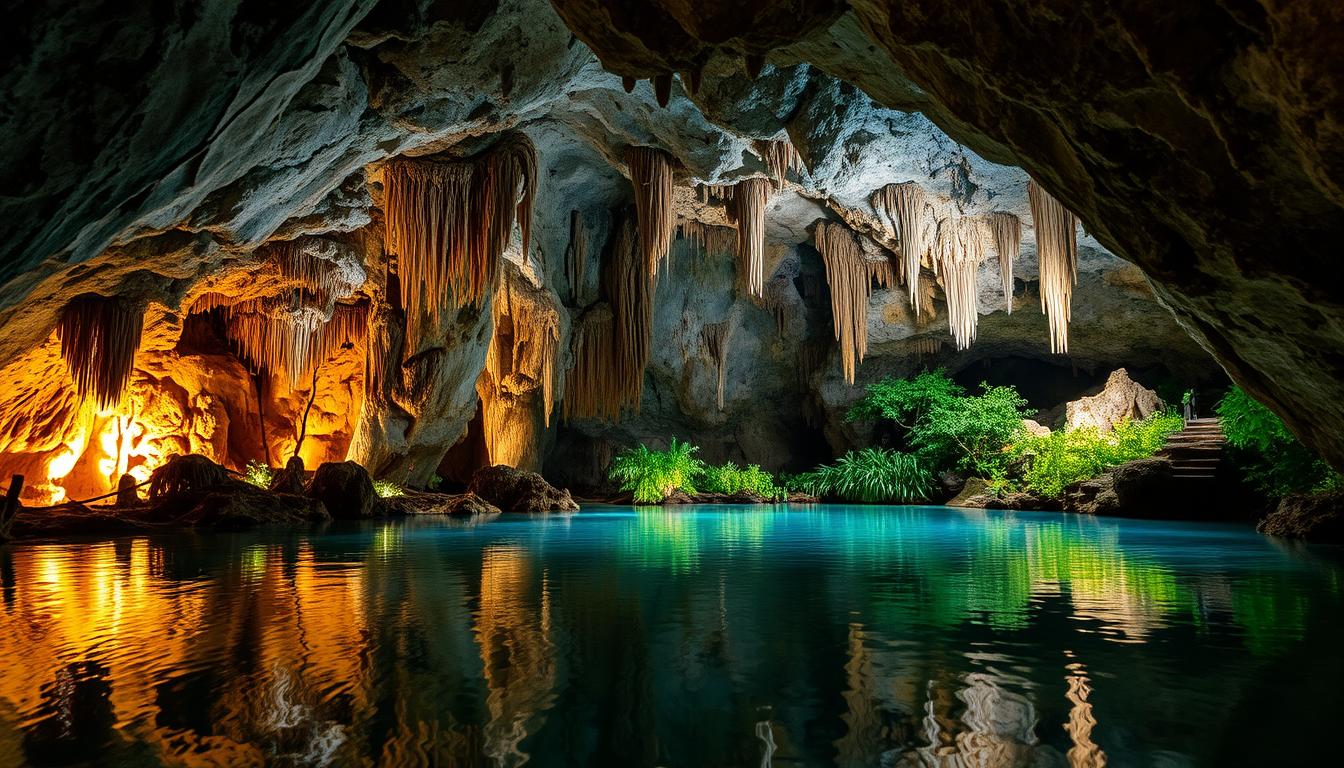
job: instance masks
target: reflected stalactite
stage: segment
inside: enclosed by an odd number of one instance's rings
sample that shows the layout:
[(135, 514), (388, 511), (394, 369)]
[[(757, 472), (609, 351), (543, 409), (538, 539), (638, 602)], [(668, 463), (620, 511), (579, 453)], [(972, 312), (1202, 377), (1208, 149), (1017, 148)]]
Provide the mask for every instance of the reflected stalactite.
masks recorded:
[(1068, 688), (1066, 696), (1070, 704), (1069, 717), (1064, 727), (1073, 743), (1067, 754), (1071, 768), (1104, 768), (1107, 764), (1106, 755), (1092, 739), (1092, 733), (1097, 724), (1089, 699), (1092, 689), (1084, 667), (1081, 663), (1073, 662), (1067, 665), (1070, 674), (1065, 677)]
[(515, 547), (493, 546), (484, 551), (481, 572), (480, 607), (474, 629), (483, 664), (490, 720), (484, 727), (485, 752), (495, 766), (511, 767), (525, 764), (529, 758), (521, 749), (521, 742), (540, 726), (543, 715), (554, 703), (557, 674), (555, 649), (549, 635), (550, 594), (547, 585), (542, 581), (539, 597), (533, 597), (534, 580), (528, 553)]

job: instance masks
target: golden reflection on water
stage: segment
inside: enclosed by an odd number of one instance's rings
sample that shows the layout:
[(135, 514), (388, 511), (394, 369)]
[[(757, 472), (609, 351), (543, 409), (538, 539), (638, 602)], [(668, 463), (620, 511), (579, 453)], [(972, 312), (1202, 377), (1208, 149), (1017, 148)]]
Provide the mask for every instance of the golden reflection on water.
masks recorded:
[[(18, 765), (40, 744), (106, 732), (120, 764), (242, 765), (281, 764), (521, 766), (538, 758), (527, 740), (562, 726), (593, 739), (579, 716), (560, 708), (588, 678), (620, 682), (621, 705), (587, 704), (586, 717), (631, 717), (619, 735), (652, 755), (667, 751), (654, 714), (759, 675), (752, 693), (725, 697), (747, 710), (731, 744), (762, 765), (810, 764), (807, 726), (820, 715), (798, 716), (789, 676), (824, 662), (843, 687), (812, 704), (838, 723), (838, 737), (827, 736), (835, 765), (869, 765), (883, 753), (900, 766), (1023, 765), (1063, 760), (1078, 768), (1102, 768), (1108, 759), (1097, 741), (1107, 718), (1094, 708), (1096, 658), (1076, 648), (1030, 674), (1005, 651), (956, 632), (1030, 633), (1043, 604), (1065, 605), (1074, 632), (1106, 642), (1144, 643), (1173, 622), (1199, 626), (1211, 612), (1231, 617), (1253, 653), (1271, 653), (1301, 634), (1305, 603), (1275, 597), (1282, 585), (1214, 573), (1180, 577), (1154, 558), (1122, 549), (1115, 533), (1072, 522), (1023, 522), (996, 516), (949, 533), (956, 540), (943, 549), (919, 543), (914, 519), (892, 513), (862, 517), (839, 530), (828, 515), (796, 512), (700, 517), (660, 510), (638, 514), (613, 536), (609, 548), (559, 563), (525, 540), (489, 539), (450, 552), (415, 544), (415, 525), (385, 525), (372, 530), (352, 550), (316, 551), (313, 537), (272, 542), (246, 537), (137, 538), (87, 544), (18, 546), (0, 550), (5, 579), (0, 615), (0, 765)], [(1057, 749), (1039, 742), (1043, 713), (1069, 740)], [(814, 568), (782, 577), (766, 565)], [(771, 652), (805, 658), (769, 667)], [(727, 727), (721, 709), (705, 727)], [(838, 634), (807, 633), (830, 622)], [(606, 688), (584, 694), (606, 703)], [(817, 637), (844, 639), (821, 649)]]

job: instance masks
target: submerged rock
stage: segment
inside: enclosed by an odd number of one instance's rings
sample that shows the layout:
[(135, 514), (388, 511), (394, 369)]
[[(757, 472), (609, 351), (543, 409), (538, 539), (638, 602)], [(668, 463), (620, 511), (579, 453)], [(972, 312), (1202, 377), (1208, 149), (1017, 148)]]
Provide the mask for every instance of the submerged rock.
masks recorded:
[(389, 515), (459, 515), (468, 516), (498, 514), (501, 510), (473, 493), (457, 494), (446, 494), (430, 492), (406, 491), (403, 495), (384, 500)]
[(1264, 534), (1288, 538), (1296, 538), (1335, 543), (1344, 543), (1344, 492), (1336, 491), (1322, 494), (1293, 494), (1283, 498), (1276, 509), (1258, 523), (1257, 530)]
[(503, 511), (524, 512), (575, 511), (579, 509), (568, 490), (558, 489), (548, 483), (536, 472), (524, 472), (502, 465), (479, 468), (473, 475), (469, 491)]
[(186, 514), (172, 522), (179, 524), (234, 530), (263, 525), (301, 525), (329, 520), (331, 516), (322, 501), (297, 495), (269, 492), (239, 481), (233, 481), (225, 488), (204, 493)]
[(340, 519), (370, 517), (376, 514), (382, 506), (367, 470), (355, 461), (324, 463), (318, 467), (307, 490), (309, 496), (325, 504), (332, 517)]

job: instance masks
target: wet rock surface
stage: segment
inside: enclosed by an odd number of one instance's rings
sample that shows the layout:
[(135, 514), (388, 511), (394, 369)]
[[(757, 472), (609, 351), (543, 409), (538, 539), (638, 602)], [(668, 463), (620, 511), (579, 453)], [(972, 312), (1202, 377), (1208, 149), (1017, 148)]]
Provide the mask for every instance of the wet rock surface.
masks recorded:
[(357, 462), (348, 461), (337, 463), (331, 462), (323, 464), (316, 469), (307, 489), (307, 496), (323, 503), (335, 519), (357, 519), (371, 517), (382, 512), (382, 500), (377, 496), (369, 472)]
[(471, 493), (506, 512), (529, 512), (574, 511), (579, 508), (572, 498), (568, 490), (558, 489), (548, 483), (538, 473), (521, 471), (502, 465), (480, 468), (473, 476), (469, 489)]
[(1335, 543), (1344, 543), (1344, 492), (1313, 494), (1293, 494), (1282, 499), (1276, 509), (1258, 523), (1257, 530), (1265, 534), (1281, 537)]

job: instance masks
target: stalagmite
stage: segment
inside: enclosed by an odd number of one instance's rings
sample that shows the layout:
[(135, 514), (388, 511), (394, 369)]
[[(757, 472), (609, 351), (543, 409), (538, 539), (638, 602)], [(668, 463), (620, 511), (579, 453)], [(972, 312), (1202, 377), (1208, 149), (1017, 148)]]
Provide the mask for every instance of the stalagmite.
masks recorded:
[(1007, 314), (1011, 314), (1013, 301), (1013, 263), (1019, 254), (1021, 242), (1021, 222), (1015, 214), (999, 211), (988, 214), (988, 224), (996, 252), (1007, 310)]
[(857, 363), (861, 362), (867, 351), (867, 309), (871, 283), (868, 266), (852, 233), (842, 224), (822, 221), (817, 223), (815, 231), (815, 242), (825, 264), (827, 281), (830, 287), (834, 333), (841, 349), (842, 369), (846, 382), (853, 385)]
[(705, 351), (714, 363), (716, 369), (717, 385), (717, 391), (716, 400), (718, 409), (722, 412), (724, 404), (724, 394), (728, 352), (730, 341), (734, 327), (733, 318), (731, 317), (724, 321), (703, 326), (701, 333), (701, 341)]
[(1071, 298), (1078, 270), (1076, 235), (1077, 218), (1057, 200), (1031, 179), (1028, 192), (1037, 244), (1042, 311), (1047, 315), (1050, 331), (1052, 352), (1062, 354), (1068, 352), (1068, 323), (1071, 318)]
[(588, 251), (588, 235), (586, 223), (579, 210), (573, 208), (570, 219), (570, 234), (566, 257), (567, 278), (570, 286), (572, 299), (575, 305), (584, 306), (583, 300)]
[(984, 260), (984, 237), (978, 220), (968, 217), (953, 216), (940, 221), (935, 246), (935, 253), (940, 264), (947, 300), (949, 326), (958, 349), (967, 349), (974, 340), (978, 321), (978, 294), (976, 280), (979, 263)]
[(764, 271), (765, 209), (770, 195), (771, 185), (769, 180), (761, 178), (743, 179), (735, 185), (729, 206), (730, 219), (735, 220), (738, 228), (737, 247), (739, 275), (748, 295), (762, 298), (764, 286)]
[(667, 258), (674, 226), (672, 165), (669, 155), (661, 150), (650, 147), (630, 147), (625, 154), (634, 191), (639, 232), (639, 244), (650, 275), (656, 277), (658, 272), (658, 262)]
[(898, 184), (888, 184), (875, 192), (872, 201), (874, 207), (883, 212), (891, 219), (897, 231), (903, 275), (908, 288), (911, 305), (917, 315), (920, 308), (920, 298), (918, 289), (920, 265), (930, 246), (928, 234), (930, 223), (924, 190), (918, 183), (912, 181)]
[(398, 265), (406, 314), (408, 355), (420, 348), (423, 321), (428, 313), (431, 328), (438, 328), (441, 307), (480, 306), (493, 286), (501, 254), (507, 246), (515, 220), (520, 228), (525, 256), (529, 249), (537, 170), (535, 151), (528, 138), (513, 133), (502, 139), (484, 155), (471, 160), (400, 159), (389, 162), (384, 170), (385, 192), (386, 249), (399, 257)]
[(773, 184), (776, 189), (781, 189), (786, 179), (787, 172), (801, 167), (801, 159), (794, 147), (786, 138), (778, 140), (760, 140), (755, 142), (756, 151), (763, 161), (771, 178)]
[(61, 347), (61, 355), (71, 376), (76, 391), (81, 398), (92, 397), (99, 410), (119, 405), (131, 377), (135, 355), (140, 343), (143, 324), (143, 306), (122, 297), (107, 297), (90, 293), (76, 296), (64, 307), (56, 328)]

